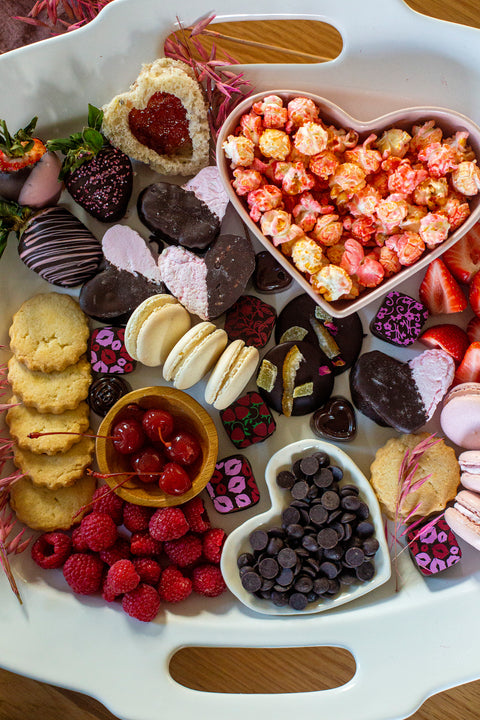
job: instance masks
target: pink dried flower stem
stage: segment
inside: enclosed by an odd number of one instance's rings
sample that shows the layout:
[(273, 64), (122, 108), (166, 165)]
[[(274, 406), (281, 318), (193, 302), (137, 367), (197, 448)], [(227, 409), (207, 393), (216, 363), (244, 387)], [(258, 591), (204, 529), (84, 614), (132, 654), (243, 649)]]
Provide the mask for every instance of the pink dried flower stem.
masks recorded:
[(231, 70), (231, 66), (240, 64), (237, 60), (222, 49), (224, 59), (218, 57), (218, 49), (213, 43), (210, 52), (202, 45), (202, 38), (207, 35), (206, 28), (216, 18), (213, 14), (200, 17), (189, 29), (184, 27), (177, 16), (177, 20), (180, 30), (172, 34), (175, 39), (167, 38), (164, 47), (165, 56), (184, 62), (192, 69), (198, 82), (202, 85), (207, 103), (209, 124), (212, 138), (215, 142), (219, 131), (228, 115), (236, 106), (239, 102), (252, 93), (253, 89), (250, 82), (246, 80), (243, 73), (236, 73)]
[(0, 563), (6, 575), (12, 590), (17, 598), (20, 604), (22, 604), (22, 600), (10, 565), (9, 556), (19, 554), (27, 548), (30, 542), (31, 538), (24, 538), (25, 527), (11, 537), (12, 532), (16, 531), (17, 522), (14, 518), (13, 514), (9, 512), (6, 506), (8, 501), (8, 492), (2, 489), (2, 494), (0, 502)]
[[(402, 524), (408, 523), (408, 520), (416, 516), (422, 503), (418, 502), (404, 518), (401, 513), (402, 507), (410, 494), (418, 490), (428, 479), (430, 475), (424, 476), (414, 481), (414, 478), (419, 466), (419, 460), (424, 454), (441, 440), (432, 434), (418, 443), (413, 449), (406, 449), (400, 466), (395, 506), (394, 525), (391, 542), (391, 549), (395, 545), (402, 545), (402, 550), (395, 549), (393, 556), (393, 563), (396, 581), (396, 589), (398, 593), (399, 587), (398, 558), (401, 553), (415, 541), (423, 529), (408, 543), (404, 547), (400, 540), (410, 528), (418, 525), (424, 518), (417, 520), (400, 533), (400, 528)], [(430, 523), (432, 527), (438, 519)]]
[[(33, 25), (48, 28), (52, 34), (59, 34), (59, 32), (70, 31), (74, 30), (86, 24), (95, 18), (104, 7), (113, 0), (37, 0), (26, 17), (20, 16), (13, 16), (14, 19)], [(59, 9), (66, 16), (67, 20), (59, 16)]]

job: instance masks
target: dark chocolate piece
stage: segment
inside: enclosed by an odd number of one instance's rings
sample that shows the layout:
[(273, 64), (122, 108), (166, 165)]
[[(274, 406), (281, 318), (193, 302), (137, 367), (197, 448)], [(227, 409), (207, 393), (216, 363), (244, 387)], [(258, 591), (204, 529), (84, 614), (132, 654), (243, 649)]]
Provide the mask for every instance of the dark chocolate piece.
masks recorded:
[(188, 191), (177, 185), (165, 182), (160, 182), (148, 186), (139, 195), (137, 205), (138, 215), (143, 224), (157, 236), (169, 244), (180, 245), (192, 250), (205, 250), (220, 233), (220, 223), (219, 219), (204, 202), (200, 201), (192, 191)]
[(420, 301), (397, 291), (392, 291), (386, 295), (379, 309), (370, 324), (370, 330), (373, 335), (391, 344), (401, 346), (407, 346), (413, 343), (419, 336), (423, 326), (429, 315), (427, 307)]
[(278, 369), (271, 391), (259, 387), (259, 392), (267, 404), (279, 413), (283, 412), (282, 405), (284, 390), (284, 386), (282, 369), (289, 350), (296, 346), (303, 357), (295, 376), (295, 388), (308, 386), (309, 393), (294, 396), (291, 415), (304, 415), (314, 411), (328, 399), (333, 389), (334, 381), (334, 376), (331, 365), (326, 357), (319, 347), (307, 342), (303, 341), (298, 343), (288, 342), (277, 345), (267, 352), (264, 358)]
[(94, 412), (98, 415), (104, 417), (120, 398), (131, 391), (131, 386), (123, 377), (108, 375), (99, 378), (92, 383), (89, 389), (88, 399), (88, 403)]
[(230, 341), (238, 339), (243, 339), (246, 345), (262, 348), (268, 343), (274, 327), (276, 318), (276, 311), (272, 306), (264, 302), (258, 297), (250, 295), (243, 295), (227, 310), (225, 319), (224, 328), (228, 335)]
[(19, 257), (26, 265), (49, 283), (65, 287), (75, 287), (85, 282), (95, 275), (103, 258), (101, 245), (87, 227), (75, 216), (64, 207), (54, 206), (43, 210), (31, 217), (21, 237), (18, 248)]
[(214, 472), (206, 487), (207, 492), (212, 500), (215, 510), (223, 514), (237, 511), (251, 507), (258, 503), (260, 496), (257, 484), (250, 464), (247, 458), (242, 455), (238, 454), (224, 458), (216, 463)]
[(275, 432), (276, 425), (269, 409), (261, 397), (257, 392), (248, 392), (237, 400), (224, 410), (220, 411), (220, 416), (225, 429), (232, 442), (237, 448), (242, 449), (265, 440)]
[(360, 318), (356, 312), (344, 318), (335, 318), (328, 316), (315, 302), (308, 294), (302, 294), (290, 301), (279, 314), (275, 329), (275, 338), (277, 343), (281, 342), (284, 335), (290, 340), (295, 340), (295, 337), (288, 338), (288, 334), (292, 329), (299, 328), (303, 329), (303, 340), (324, 349), (324, 343), (328, 344), (329, 340), (335, 354), (331, 354), (327, 351), (335, 375), (342, 373), (353, 365), (361, 350), (363, 339), (363, 330)]
[(125, 325), (134, 309), (144, 300), (153, 295), (166, 292), (164, 285), (151, 282), (142, 276), (133, 274), (108, 265), (106, 269), (99, 273), (83, 285), (80, 292), (79, 301), (82, 310), (90, 317), (101, 322), (110, 323), (118, 325)]
[(248, 281), (254, 269), (255, 257), (251, 241), (242, 236), (225, 234), (219, 236), (215, 242), (209, 249), (204, 257), (207, 270), (208, 314), (210, 318), (218, 317), (234, 304), (243, 292)]
[(280, 292), (288, 288), (292, 282), (292, 278), (287, 271), (274, 257), (269, 251), (262, 251), (256, 254), (255, 261), (255, 269), (252, 278), (254, 286), (258, 292), (265, 293), (275, 293)]
[(431, 520), (427, 520), (407, 531), (406, 537), (411, 556), (420, 572), (426, 576), (438, 573), (457, 563), (461, 559), (462, 553), (455, 536), (442, 515), (433, 526)]
[(357, 409), (378, 424), (395, 428), (398, 432), (407, 433), (415, 432), (425, 425), (427, 418), (426, 410), (413, 377), (410, 365), (379, 351), (374, 350), (360, 356), (350, 372), (350, 387), (352, 400)]
[(341, 396), (333, 396), (311, 416), (310, 425), (312, 430), (318, 437), (336, 441), (348, 441), (353, 440), (356, 434), (356, 424), (355, 411), (351, 403), (345, 398)]

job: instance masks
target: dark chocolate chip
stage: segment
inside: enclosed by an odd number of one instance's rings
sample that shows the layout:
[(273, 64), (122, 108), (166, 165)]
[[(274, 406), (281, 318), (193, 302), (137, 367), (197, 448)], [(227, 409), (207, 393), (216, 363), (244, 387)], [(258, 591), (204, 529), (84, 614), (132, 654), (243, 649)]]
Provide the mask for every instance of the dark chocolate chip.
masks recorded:
[(312, 590), (313, 586), (313, 582), (310, 576), (300, 575), (296, 580), (294, 584), (294, 589), (299, 592), (306, 594)]
[(363, 564), (356, 568), (356, 574), (358, 579), (364, 582), (366, 582), (372, 579), (375, 573), (375, 569), (373, 564), (369, 561), (365, 561)]
[(290, 505), (283, 511), (282, 516), (282, 522), (285, 527), (292, 524), (298, 523), (300, 519), (300, 512), (297, 508)]
[(269, 540), (268, 536), (266, 532), (262, 530), (254, 530), (250, 535), (250, 543), (253, 550), (261, 551), (266, 548)]
[(320, 566), (320, 570), (328, 579), (332, 579), (337, 577), (340, 572), (340, 566), (339, 566), (333, 562), (329, 561), (324, 561)]
[(243, 553), (238, 556), (237, 563), (237, 565), (239, 568), (245, 565), (253, 565), (254, 563), (254, 558), (252, 554), (250, 553)]
[(242, 585), (247, 591), (252, 593), (257, 591), (261, 589), (262, 583), (262, 579), (257, 573), (253, 572), (247, 572), (241, 576)]
[(277, 474), (276, 481), (278, 486), (284, 489), (291, 489), (295, 483), (295, 477), (292, 472), (287, 470), (283, 470)]
[(341, 503), (342, 508), (349, 511), (356, 512), (360, 509), (361, 501), (358, 496), (354, 495), (348, 495), (342, 498)]
[(284, 547), (284, 543), (282, 539), (278, 537), (272, 537), (269, 541), (266, 550), (271, 555), (278, 555), (279, 551)]
[(357, 495), (359, 494), (359, 490), (357, 486), (350, 484), (345, 484), (347, 485), (343, 485), (340, 489), (340, 494), (342, 497), (348, 495)]
[(358, 567), (364, 562), (365, 558), (364, 552), (361, 548), (353, 547), (346, 550), (345, 555), (345, 563), (349, 566), (353, 568)]
[(286, 527), (286, 531), (288, 536), (296, 539), (300, 539), (304, 534), (304, 530), (301, 524), (291, 524)]
[(321, 502), (324, 507), (328, 510), (334, 510), (338, 508), (340, 504), (340, 499), (337, 493), (330, 490), (326, 490), (323, 494), (321, 498)]
[(298, 500), (302, 500), (306, 498), (308, 494), (309, 488), (308, 483), (304, 480), (300, 480), (295, 483), (291, 490), (292, 497)]
[(271, 600), (275, 606), (280, 607), (286, 606), (288, 603), (288, 598), (285, 592), (280, 591), (276, 590), (272, 590), (270, 597)]
[(284, 567), (276, 578), (276, 584), (282, 587), (286, 587), (292, 583), (294, 578), (293, 570), (289, 567)]
[(373, 556), (378, 551), (379, 547), (379, 543), (376, 538), (370, 537), (365, 540), (363, 544), (363, 550), (366, 556)]
[(374, 525), (370, 522), (364, 520), (358, 523), (357, 528), (357, 535), (361, 538), (367, 538), (372, 536), (374, 532)]
[(322, 595), (328, 591), (329, 587), (329, 581), (327, 577), (320, 577), (314, 581), (313, 585), (313, 589), (318, 595)]
[(320, 504), (316, 504), (310, 508), (309, 515), (310, 521), (315, 525), (319, 526), (327, 522), (328, 517), (328, 513), (327, 509)]
[(305, 535), (302, 539), (302, 545), (307, 551), (311, 552), (315, 552), (318, 548), (318, 544), (315, 537), (313, 537), (310, 535)]
[(280, 570), (278, 563), (274, 558), (266, 557), (260, 562), (258, 566), (258, 570), (262, 578), (271, 579), (275, 578), (279, 574)]
[(369, 518), (370, 514), (369, 508), (367, 504), (365, 502), (361, 502), (360, 506), (356, 512), (357, 512), (357, 517), (361, 518), (362, 520), (366, 520)]
[(330, 486), (333, 482), (333, 475), (330, 469), (326, 467), (322, 467), (318, 473), (312, 478), (316, 486), (320, 488), (325, 488)]
[(300, 468), (302, 472), (305, 476), (310, 477), (314, 475), (318, 472), (319, 468), (319, 463), (317, 457), (313, 456), (308, 456), (301, 459), (300, 464)]
[(336, 465), (330, 465), (329, 467), (332, 472), (334, 479), (334, 481), (339, 482), (343, 477), (343, 472), (342, 468)]
[(338, 541), (338, 536), (335, 530), (331, 528), (325, 528), (320, 530), (317, 536), (317, 541), (320, 548), (328, 549), (332, 548), (336, 546)]
[(298, 610), (304, 610), (308, 603), (306, 596), (303, 593), (295, 592), (291, 594), (289, 600), (289, 604), (293, 609)]
[(332, 548), (328, 548), (324, 549), (323, 555), (325, 559), (330, 560), (337, 561), (341, 560), (344, 554), (344, 550), (342, 544), (338, 544)]
[(297, 561), (297, 557), (296, 553), (293, 549), (289, 548), (284, 548), (279, 551), (277, 559), (279, 564), (282, 568), (290, 568), (294, 567)]

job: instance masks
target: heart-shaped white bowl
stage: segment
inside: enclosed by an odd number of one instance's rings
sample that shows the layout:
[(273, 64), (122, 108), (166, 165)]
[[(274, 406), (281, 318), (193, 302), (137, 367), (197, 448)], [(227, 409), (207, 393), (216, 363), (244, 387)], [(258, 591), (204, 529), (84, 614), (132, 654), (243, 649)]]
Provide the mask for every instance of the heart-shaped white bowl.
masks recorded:
[[(391, 561), (384, 531), (384, 526), (379, 505), (370, 483), (349, 456), (333, 444), (312, 438), (298, 441), (284, 447), (272, 456), (266, 467), (266, 480), (272, 503), (271, 509), (251, 518), (233, 531), (227, 538), (222, 552), (221, 571), (230, 590), (245, 606), (259, 613), (270, 615), (303, 615), (326, 611), (357, 599), (383, 585), (391, 577)], [(368, 504), (370, 511), (370, 518), (375, 528), (375, 536), (379, 543), (379, 548), (373, 559), (376, 572), (371, 581), (343, 587), (338, 595), (330, 599), (323, 599), (308, 605), (305, 610), (298, 611), (288, 606), (277, 607), (270, 601), (259, 598), (245, 590), (241, 582), (237, 561), (240, 554), (252, 552), (249, 540), (250, 533), (258, 529), (267, 529), (281, 524), (280, 515), (292, 499), (290, 493), (277, 485), (276, 476), (282, 470), (289, 470), (296, 460), (315, 452), (327, 452), (332, 463), (342, 468), (344, 476), (340, 484), (354, 484), (358, 487), (361, 499)]]
[(421, 124), (432, 119), (443, 130), (445, 138), (459, 131), (469, 132), (468, 142), (480, 161), (480, 127), (467, 117), (455, 111), (439, 107), (420, 106), (397, 110), (367, 122), (355, 119), (333, 103), (312, 93), (280, 89), (255, 94), (241, 102), (228, 117), (223, 125), (218, 137), (216, 151), (216, 161), (225, 188), (231, 202), (239, 214), (242, 220), (252, 233), (290, 274), (308, 294), (312, 296), (323, 309), (335, 317), (344, 317), (361, 309), (371, 302), (380, 298), (443, 253), (467, 232), (480, 218), (480, 193), (470, 199), (471, 213), (464, 223), (443, 242), (432, 250), (427, 251), (413, 265), (406, 267), (374, 288), (364, 290), (356, 299), (327, 302), (322, 295), (316, 293), (304, 275), (297, 270), (291, 261), (264, 236), (259, 227), (250, 217), (246, 202), (237, 195), (231, 184), (233, 178), (229, 160), (221, 147), (228, 136), (234, 134), (242, 115), (248, 112), (254, 103), (269, 95), (276, 95), (282, 98), (285, 104), (294, 97), (306, 97), (312, 99), (319, 108), (321, 117), (327, 125), (333, 125), (338, 128), (353, 129), (359, 133), (359, 144), (374, 131), (378, 135), (385, 130), (394, 127), (410, 131), (415, 124)]

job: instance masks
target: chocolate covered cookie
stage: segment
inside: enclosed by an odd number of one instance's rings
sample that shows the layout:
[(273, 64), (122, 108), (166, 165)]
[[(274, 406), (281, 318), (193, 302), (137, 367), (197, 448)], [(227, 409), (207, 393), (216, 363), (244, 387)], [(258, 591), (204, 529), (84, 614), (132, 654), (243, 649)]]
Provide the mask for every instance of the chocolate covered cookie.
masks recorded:
[(304, 415), (314, 411), (324, 403), (330, 397), (334, 383), (334, 375), (329, 360), (319, 347), (305, 341), (280, 343), (267, 352), (263, 359), (258, 372), (256, 381), (259, 392), (267, 404), (275, 410), (287, 416), (296, 415)]
[(335, 375), (342, 373), (353, 365), (360, 352), (364, 336), (360, 318), (356, 312), (344, 318), (334, 318), (330, 316), (307, 294), (302, 294), (290, 301), (279, 314), (275, 330), (275, 338), (277, 343), (293, 341), (304, 341), (321, 348), (328, 358), (331, 364)]
[(220, 232), (220, 220), (209, 208), (205, 203), (198, 199), (194, 192), (186, 190), (180, 186), (165, 182), (158, 182), (150, 185), (143, 190), (138, 197), (137, 206), (138, 215), (143, 224), (154, 234), (169, 244), (180, 245), (195, 251), (204, 250), (210, 245)]
[(263, 293), (278, 293), (288, 288), (292, 282), (292, 278), (282, 265), (278, 262), (270, 252), (266, 251), (262, 251), (256, 254), (255, 261), (255, 269), (252, 277), (253, 283), (257, 291)]

